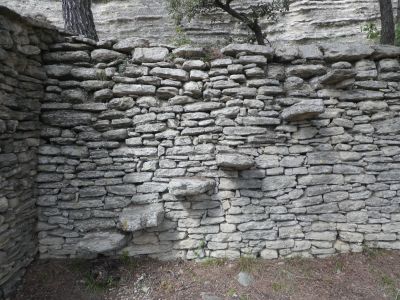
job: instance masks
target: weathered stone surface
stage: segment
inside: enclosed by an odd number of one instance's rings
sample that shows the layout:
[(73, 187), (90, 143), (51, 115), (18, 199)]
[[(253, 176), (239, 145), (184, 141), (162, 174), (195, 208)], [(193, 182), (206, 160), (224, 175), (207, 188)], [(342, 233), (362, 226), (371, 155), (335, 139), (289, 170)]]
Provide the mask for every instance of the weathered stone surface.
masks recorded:
[(133, 52), (133, 61), (138, 62), (146, 63), (159, 62), (164, 61), (167, 57), (169, 53), (168, 49), (167, 48), (159, 47), (155, 47), (153, 48), (136, 48)]
[(161, 224), (164, 218), (164, 209), (162, 204), (148, 204), (150, 205), (139, 206), (132, 208), (124, 208), (121, 213), (119, 217), (120, 228), (125, 231), (132, 232), (138, 231), (146, 228), (155, 227)]
[(265, 191), (272, 191), (279, 190), (296, 186), (296, 177), (294, 176), (267, 176), (264, 180), (263, 178), (262, 186), (262, 190)]
[(223, 168), (225, 168), (237, 170), (243, 170), (251, 168), (254, 164), (254, 159), (251, 157), (247, 155), (239, 154), (227, 153), (225, 154), (220, 154), (216, 155), (216, 157), (217, 165)]
[(90, 233), (86, 234), (83, 238), (81, 238), (77, 246), (78, 251), (82, 251), (92, 253), (99, 254), (111, 251), (117, 250), (125, 246), (127, 242), (127, 237), (123, 234), (115, 232), (96, 232), (94, 233)]
[(186, 58), (200, 58), (205, 56), (205, 53), (204, 48), (199, 47), (187, 46), (183, 46), (173, 50), (172, 53), (179, 57)]
[(268, 58), (272, 58), (274, 52), (272, 48), (268, 46), (264, 46), (251, 44), (230, 44), (221, 50), (223, 54), (234, 56), (239, 53), (244, 52), (247, 54), (263, 55), (267, 57)]
[(385, 120), (377, 122), (373, 124), (376, 131), (379, 134), (398, 133), (400, 130), (400, 118), (394, 118), (390, 120)]
[(210, 190), (212, 190), (215, 186), (215, 181), (211, 179), (195, 177), (188, 177), (186, 178), (175, 178), (170, 181), (169, 186), (169, 192), (176, 196), (192, 196), (201, 194), (205, 193)]
[(89, 125), (92, 119), (92, 115), (89, 113), (85, 113), (73, 111), (56, 110), (58, 111), (53, 111), (45, 112), (41, 114), (41, 119), (45, 124), (53, 126), (66, 127), (74, 127), (80, 125)]
[(374, 51), (371, 46), (359, 44), (346, 43), (348, 44), (327, 44), (322, 46), (324, 52), (324, 56), (327, 60), (336, 61), (351, 61), (360, 60), (369, 56), (373, 54)]
[(141, 38), (131, 37), (120, 40), (117, 43), (113, 45), (113, 49), (117, 51), (125, 52), (130, 53), (133, 49), (141, 47), (148, 47), (149, 45), (149, 41)]
[(167, 68), (156, 67), (150, 71), (150, 74), (156, 76), (163, 78), (184, 81), (188, 80), (189, 76), (187, 72), (183, 70), (179, 69), (175, 69)]
[(113, 93), (117, 96), (147, 96), (154, 95), (156, 91), (156, 87), (149, 85), (126, 84), (116, 84), (113, 88)]
[(326, 74), (326, 67), (322, 65), (298, 65), (294, 66), (289, 66), (286, 71), (287, 75), (292, 76), (296, 76), (305, 79), (311, 78), (312, 77)]
[(124, 59), (126, 56), (123, 54), (119, 52), (111, 50), (105, 49), (97, 49), (91, 52), (91, 59), (97, 62), (108, 62), (119, 59)]
[(282, 111), (281, 116), (284, 120), (295, 121), (303, 120), (313, 118), (317, 116), (325, 111), (325, 107), (321, 99), (314, 99), (312, 100), (304, 100), (291, 106), (291, 107), (287, 108)]

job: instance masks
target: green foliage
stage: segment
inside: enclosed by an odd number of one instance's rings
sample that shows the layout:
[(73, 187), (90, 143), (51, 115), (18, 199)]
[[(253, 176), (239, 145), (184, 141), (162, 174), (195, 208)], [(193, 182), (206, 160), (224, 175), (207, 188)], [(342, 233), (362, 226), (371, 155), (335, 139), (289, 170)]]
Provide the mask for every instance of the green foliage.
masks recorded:
[(202, 266), (209, 267), (219, 267), (225, 265), (226, 261), (227, 263), (227, 258), (207, 258), (201, 261)]
[(205, 14), (216, 9), (221, 9), (245, 25), (254, 32), (256, 36), (260, 39), (260, 35), (261, 29), (259, 23), (259, 18), (264, 18), (273, 22), (278, 20), (279, 16), (288, 11), (292, 0), (279, 0), (265, 1), (265, 3), (258, 3), (250, 6), (244, 11), (231, 7), (232, 2), (236, 0), (169, 0), (167, 1), (169, 13), (179, 26), (185, 18), (188, 22), (189, 21), (199, 14)]
[(187, 36), (182, 26), (178, 25), (175, 28), (175, 32), (176, 32), (174, 37), (171, 41), (171, 43), (178, 47), (192, 44), (192, 42)]
[(361, 32), (366, 33), (367, 37), (367, 39), (374, 41), (378, 41), (380, 37), (380, 33), (378, 29), (376, 24), (373, 22), (368, 22), (361, 27)]
[(241, 271), (247, 272), (251, 272), (254, 271), (254, 270), (257, 265), (257, 258), (256, 258), (252, 256), (241, 256), (238, 262), (239, 267)]
[(400, 23), (397, 23), (395, 26), (395, 44), (396, 46), (400, 46)]

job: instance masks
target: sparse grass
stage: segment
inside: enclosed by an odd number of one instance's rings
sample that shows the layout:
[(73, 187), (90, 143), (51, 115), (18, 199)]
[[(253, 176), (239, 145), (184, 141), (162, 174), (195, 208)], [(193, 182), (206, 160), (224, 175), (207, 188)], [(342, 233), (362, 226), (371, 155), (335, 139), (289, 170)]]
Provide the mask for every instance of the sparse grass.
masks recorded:
[(284, 291), (286, 288), (287, 287), (283, 284), (279, 282), (276, 282), (272, 283), (272, 290), (276, 293), (278, 293)]
[(207, 258), (201, 261), (201, 265), (205, 267), (211, 267), (222, 266), (227, 262), (227, 258)]
[(138, 265), (139, 264), (137, 260), (135, 258), (131, 257), (127, 251), (123, 251), (120, 256), (119, 259), (121, 263), (125, 266), (126, 266), (131, 270), (135, 269)]
[(235, 297), (237, 296), (237, 292), (234, 288), (230, 288), (226, 293), (227, 296), (230, 297)]
[(385, 252), (385, 250), (376, 248), (372, 248), (365, 245), (363, 247), (363, 252), (367, 257), (373, 259), (382, 256)]
[(342, 261), (338, 260), (335, 263), (334, 269), (335, 273), (339, 273), (343, 272), (344, 267), (344, 263)]
[(108, 289), (112, 287), (117, 285), (117, 281), (112, 277), (108, 277), (104, 280), (98, 281), (93, 277), (93, 274), (89, 273), (88, 273), (84, 275), (85, 285), (89, 291), (97, 293), (102, 293), (106, 291)]
[(257, 258), (256, 258), (252, 256), (241, 256), (238, 262), (239, 269), (244, 272), (253, 272), (255, 269), (257, 265)]
[(174, 291), (174, 287), (173, 283), (169, 280), (162, 280), (160, 284), (161, 289), (168, 293), (170, 293)]
[(396, 280), (394, 279), (390, 276), (386, 274), (383, 274), (381, 277), (381, 282), (386, 291), (392, 296), (395, 297), (392, 299), (397, 300), (399, 300), (400, 298), (400, 290), (396, 285)]

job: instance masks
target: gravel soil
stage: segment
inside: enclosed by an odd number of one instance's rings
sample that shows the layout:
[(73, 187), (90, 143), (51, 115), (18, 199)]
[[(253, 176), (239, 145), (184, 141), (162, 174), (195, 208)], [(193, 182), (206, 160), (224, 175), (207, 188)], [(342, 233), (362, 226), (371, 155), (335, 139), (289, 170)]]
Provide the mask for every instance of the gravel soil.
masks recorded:
[[(297, 258), (268, 261), (251, 258), (245, 258), (235, 261), (229, 261), (222, 259), (209, 259), (197, 262), (162, 262), (143, 258), (134, 260), (126, 257), (116, 260), (99, 259), (94, 261), (75, 260), (71, 261), (49, 260), (38, 260), (28, 269), (23, 285), (14, 299), (19, 300), (77, 300), (180, 299), (209, 300), (232, 299), (246, 300), (253, 299), (300, 299), (315, 300), (326, 299), (377, 300), (381, 299), (400, 300), (400, 251), (387, 251), (369, 250), (362, 254), (348, 254), (322, 259), (307, 259)], [(251, 279), (250, 285), (246, 287), (241, 285), (237, 279), (239, 272), (245, 272)]]

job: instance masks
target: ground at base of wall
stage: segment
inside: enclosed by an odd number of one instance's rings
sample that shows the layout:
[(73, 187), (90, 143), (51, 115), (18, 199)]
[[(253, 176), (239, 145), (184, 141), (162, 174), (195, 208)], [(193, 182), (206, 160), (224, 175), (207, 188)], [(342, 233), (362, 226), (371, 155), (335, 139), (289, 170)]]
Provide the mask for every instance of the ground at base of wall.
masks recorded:
[(105, 260), (89, 261), (78, 260), (72, 261), (37, 261), (30, 267), (24, 281), (24, 285), (15, 299), (19, 300), (40, 299), (74, 300), (171, 299), (217, 300), (222, 299), (305, 299), (309, 300), (316, 299), (375, 299), (400, 299), (400, 251), (367, 250), (362, 254), (346, 254), (323, 259), (308, 259), (298, 258), (268, 261), (251, 258), (245, 258), (235, 261), (229, 261), (222, 259), (210, 259), (199, 262), (161, 262), (144, 259), (139, 261), (124, 257), (116, 261)]

